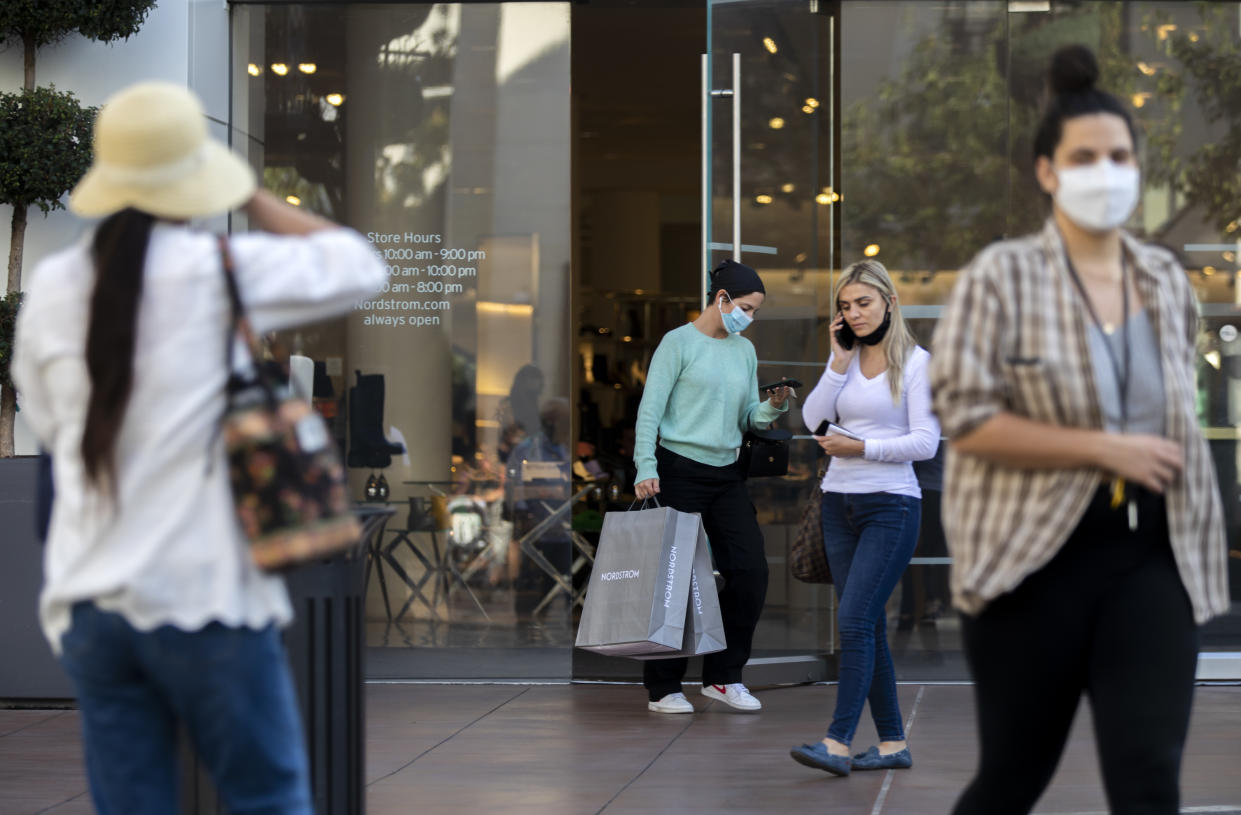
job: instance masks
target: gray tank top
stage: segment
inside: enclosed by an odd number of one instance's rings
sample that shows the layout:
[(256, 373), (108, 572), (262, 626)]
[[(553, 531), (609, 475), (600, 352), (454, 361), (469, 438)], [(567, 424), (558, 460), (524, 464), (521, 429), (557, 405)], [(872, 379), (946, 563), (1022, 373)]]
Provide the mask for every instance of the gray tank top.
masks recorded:
[(1128, 410), (1127, 432), (1152, 434), (1161, 436), (1165, 435), (1164, 388), (1160, 353), (1156, 335), (1144, 308), (1129, 317), (1128, 332), (1118, 329), (1109, 335), (1096, 325), (1090, 325), (1088, 330), (1091, 355), (1106, 431), (1122, 432), (1121, 407), (1115, 370), (1107, 348), (1110, 344), (1116, 360), (1123, 365), (1124, 355), (1124, 340), (1127, 333), (1130, 346), (1130, 369), (1127, 404)]

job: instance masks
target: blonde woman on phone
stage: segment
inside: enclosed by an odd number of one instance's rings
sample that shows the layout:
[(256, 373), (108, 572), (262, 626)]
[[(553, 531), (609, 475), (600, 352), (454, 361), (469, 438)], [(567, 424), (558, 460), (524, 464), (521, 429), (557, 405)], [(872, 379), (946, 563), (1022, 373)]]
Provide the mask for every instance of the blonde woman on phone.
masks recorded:
[[(833, 719), (823, 740), (791, 749), (792, 758), (801, 764), (844, 776), (855, 770), (907, 768), (913, 765), (896, 694), (895, 676), (886, 637), (886, 603), (913, 555), (921, 521), (921, 492), (911, 463), (935, 456), (940, 428), (931, 411), (931, 394), (927, 378), (928, 352), (916, 343), (901, 314), (897, 295), (887, 270), (879, 261), (865, 260), (846, 268), (835, 291), (836, 316), (831, 327), (831, 352), (825, 372), (803, 405), (803, 419), (832, 461), (822, 483), (822, 524), (826, 553), (840, 601), (840, 680)], [(867, 698), (881, 743), (853, 756), (851, 746)]]

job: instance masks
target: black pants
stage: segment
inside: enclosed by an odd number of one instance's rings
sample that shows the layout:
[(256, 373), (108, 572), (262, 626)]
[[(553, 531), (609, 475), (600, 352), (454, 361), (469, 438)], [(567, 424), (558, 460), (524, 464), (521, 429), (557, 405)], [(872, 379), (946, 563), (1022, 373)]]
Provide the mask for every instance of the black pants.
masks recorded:
[(1110, 811), (1118, 815), (1172, 815), (1178, 811), (1180, 763), (1189, 723), (1199, 634), (1171, 553), (1164, 501), (1150, 493), (1139, 493), (1139, 530), (1130, 533), (1126, 510), (1111, 510), (1106, 489), (1100, 490), (1077, 529), (1051, 562), (975, 617), (963, 616), (964, 645), (973, 677), (980, 742), (979, 771), (956, 805), (955, 815), (1005, 815), (1030, 812), (1055, 771), (1083, 691), (1090, 700), (1099, 757)]
[[(768, 570), (761, 531), (743, 479), (737, 466), (711, 467), (657, 446), (657, 458), (660, 481), (660, 503), (680, 511), (701, 513), (716, 568), (725, 580), (719, 598), (727, 645), (726, 650), (703, 656), (703, 685), (740, 683), (743, 668), (749, 658), (754, 631), (764, 605), (768, 582)], [(684, 658), (647, 661), (644, 667), (644, 683), (652, 702), (679, 691), (689, 661)]]

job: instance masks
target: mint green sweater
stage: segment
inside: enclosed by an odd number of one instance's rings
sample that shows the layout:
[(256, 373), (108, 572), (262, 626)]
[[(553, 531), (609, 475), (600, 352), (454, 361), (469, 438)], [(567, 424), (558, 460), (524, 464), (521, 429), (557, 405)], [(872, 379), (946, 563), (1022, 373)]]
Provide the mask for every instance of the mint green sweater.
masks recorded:
[(658, 477), (655, 453), (656, 442), (678, 454), (710, 466), (725, 466), (734, 462), (745, 430), (767, 427), (788, 408), (778, 409), (759, 399), (756, 354), (751, 342), (735, 333), (722, 340), (705, 335), (690, 323), (666, 333), (653, 355), (637, 417), (634, 454), (638, 482)]

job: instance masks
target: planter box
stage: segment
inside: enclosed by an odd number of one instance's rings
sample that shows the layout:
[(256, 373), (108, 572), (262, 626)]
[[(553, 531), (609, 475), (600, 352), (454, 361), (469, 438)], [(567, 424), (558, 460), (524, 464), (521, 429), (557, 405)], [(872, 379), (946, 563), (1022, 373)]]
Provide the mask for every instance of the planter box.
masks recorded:
[(34, 498), (37, 457), (0, 458), (0, 525), (4, 568), (0, 570), (0, 673), (0, 700), (68, 699), (75, 697), (72, 685), (53, 655), (39, 627), (37, 613), (38, 595), (43, 582), (42, 560), (45, 550), (36, 537), (34, 526)]

